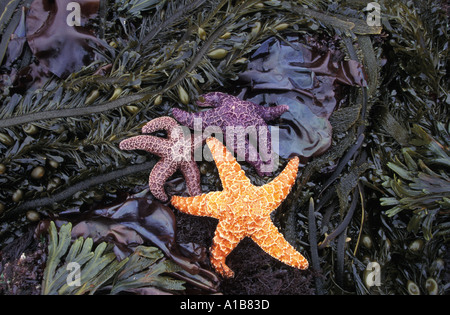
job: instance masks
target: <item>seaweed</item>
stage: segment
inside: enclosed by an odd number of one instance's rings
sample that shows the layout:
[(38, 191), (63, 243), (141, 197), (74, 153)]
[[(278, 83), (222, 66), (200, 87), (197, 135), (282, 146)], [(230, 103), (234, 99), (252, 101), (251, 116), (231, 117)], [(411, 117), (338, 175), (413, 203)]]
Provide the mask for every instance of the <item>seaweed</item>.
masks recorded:
[(111, 294), (116, 294), (123, 291), (130, 291), (146, 287), (155, 287), (162, 290), (175, 291), (184, 290), (184, 281), (178, 280), (162, 274), (181, 271), (181, 268), (176, 264), (171, 261), (165, 260), (161, 260), (162, 254), (155, 248), (141, 246), (138, 247), (130, 258), (128, 262), (118, 274), (114, 284), (111, 289)]
[(165, 1), (161, 0), (128, 0), (126, 1), (117, 1), (117, 2), (119, 6), (117, 10), (118, 10), (118, 12), (126, 16), (127, 17), (133, 17), (142, 18), (141, 12), (144, 12), (153, 8), (158, 5), (160, 6), (164, 4)]
[[(403, 160), (395, 156), (393, 161), (386, 163), (393, 176), (386, 175), (382, 176), (383, 181), (382, 185), (392, 197), (380, 197), (381, 206), (393, 206), (385, 212), (390, 217), (408, 209), (414, 213), (409, 222), (407, 230), (416, 233), (421, 226), (426, 241), (430, 240), (434, 233), (444, 237), (449, 231), (446, 224), (435, 224), (436, 216), (445, 216), (438, 221), (447, 222), (448, 211), (450, 207), (450, 179), (445, 171), (450, 167), (449, 146), (448, 142), (442, 144), (438, 142), (417, 125), (413, 125), (413, 131), (417, 138), (411, 140), (416, 146), (402, 148)], [(441, 128), (443, 138), (448, 140), (448, 130), (445, 130), (443, 124), (438, 124)], [(433, 232), (433, 228), (438, 229)]]
[[(78, 238), (70, 247), (71, 239), (71, 224), (63, 225), (58, 233), (54, 222), (51, 222), (49, 229), (48, 259), (44, 274), (42, 286), (42, 294), (46, 295), (53, 294), (76, 294), (95, 293), (100, 286), (106, 281), (111, 278), (116, 270), (121, 268), (128, 260), (118, 262), (113, 253), (104, 253), (107, 246), (107, 243), (101, 243), (92, 252), (93, 241), (89, 237), (88, 239)], [(67, 254), (65, 261), (60, 268), (56, 268), (60, 264), (62, 257)], [(74, 280), (71, 279), (73, 266), (76, 271), (73, 276)], [(78, 285), (75, 281), (80, 281)]]
[(157, 248), (141, 246), (137, 247), (133, 254), (119, 262), (114, 254), (105, 242), (98, 244), (93, 251), (93, 239), (79, 237), (71, 246), (71, 222), (61, 226), (58, 233), (54, 222), (51, 222), (49, 228), (48, 258), (43, 277), (42, 290), (42, 295), (52, 295), (56, 294), (63, 295), (69, 294), (71, 295), (94, 294), (98, 291), (107, 290), (112, 294), (117, 294), (123, 291), (133, 292), (145, 287), (158, 292), (158, 290), (169, 291), (177, 291), (184, 290), (183, 281), (174, 279), (164, 273), (169, 274), (181, 270), (176, 264), (163, 258), (164, 256)]
[(307, 159), (311, 157), (320, 155), (330, 147), (332, 139), (332, 128), (328, 119), (341, 101), (340, 93), (342, 84), (353, 86), (367, 86), (361, 63), (354, 60), (342, 60), (343, 56), (339, 56), (340, 52), (332, 48), (335, 44), (331, 42), (326, 45), (317, 42), (316, 38), (290, 35), (282, 41), (274, 37), (267, 39), (251, 56), (246, 70), (239, 75), (239, 86), (243, 90), (239, 93), (244, 98), (258, 103), (275, 104), (288, 104), (290, 109), (280, 117), (278, 153), (282, 158), (288, 158), (293, 154), (299, 155)]

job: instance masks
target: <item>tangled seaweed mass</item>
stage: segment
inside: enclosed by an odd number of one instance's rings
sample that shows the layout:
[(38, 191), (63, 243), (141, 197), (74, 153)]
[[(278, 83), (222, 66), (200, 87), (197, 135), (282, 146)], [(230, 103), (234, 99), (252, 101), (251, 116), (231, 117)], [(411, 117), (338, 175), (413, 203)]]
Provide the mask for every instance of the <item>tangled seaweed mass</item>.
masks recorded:
[[(344, 1), (108, 0), (0, 0), (0, 292), (4, 294), (211, 294), (445, 294), (450, 290), (450, 253), (448, 246), (450, 203), (449, 156), (450, 138), (448, 84), (448, 4), (442, 1), (379, 0), (374, 8), (360, 1)], [(223, 135), (238, 126), (263, 128), (265, 132), (252, 139), (227, 143), (229, 152), (217, 140), (206, 140), (212, 127), (219, 127), (211, 133), (225, 142), (240, 138)], [(86, 276), (78, 287), (65, 283), (69, 258), (78, 262)], [(236, 161), (223, 163), (207, 158), (210, 146), (215, 159), (218, 152), (236, 153)], [(190, 162), (174, 161), (174, 152), (181, 156)], [(184, 125), (185, 137), (173, 131)], [(195, 126), (193, 118), (202, 117), (202, 125)], [(268, 161), (276, 161), (267, 172)], [(372, 270), (380, 270), (375, 279)], [(251, 154), (256, 147), (256, 160)]]

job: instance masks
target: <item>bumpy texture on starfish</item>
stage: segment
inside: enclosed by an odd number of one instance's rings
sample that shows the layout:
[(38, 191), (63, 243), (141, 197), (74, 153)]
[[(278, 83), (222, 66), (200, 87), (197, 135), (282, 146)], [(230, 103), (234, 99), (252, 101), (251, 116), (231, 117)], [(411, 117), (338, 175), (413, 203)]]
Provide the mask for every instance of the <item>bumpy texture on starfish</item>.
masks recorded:
[[(213, 127), (219, 127), (224, 135), (227, 146), (233, 149), (238, 155), (242, 155), (247, 162), (254, 166), (259, 175), (270, 175), (274, 169), (270, 132), (266, 122), (277, 118), (290, 108), (286, 105), (281, 105), (273, 107), (264, 107), (251, 102), (242, 100), (234, 96), (218, 92), (212, 92), (201, 96), (197, 104), (202, 107), (211, 107), (215, 108), (204, 112), (190, 113), (174, 107), (172, 111), (173, 116), (182, 124), (192, 129), (197, 129), (201, 128), (203, 132), (210, 126), (209, 132), (217, 132)], [(257, 139), (259, 143), (259, 153), (250, 139)], [(197, 126), (195, 119), (200, 119), (201, 126)]]
[(149, 186), (150, 190), (155, 197), (162, 201), (167, 201), (168, 197), (164, 190), (164, 184), (171, 175), (178, 169), (180, 169), (186, 181), (187, 187), (191, 196), (193, 196), (201, 194), (200, 179), (200, 173), (193, 156), (194, 146), (194, 142), (191, 136), (185, 136), (181, 127), (173, 118), (164, 116), (152, 120), (145, 125), (142, 129), (142, 133), (151, 133), (162, 129), (167, 131), (168, 135), (168, 139), (147, 135), (137, 136), (121, 141), (119, 147), (123, 150), (133, 150), (137, 149), (144, 150), (161, 157), (161, 160), (156, 163), (151, 172), (149, 178)]
[(267, 253), (284, 263), (297, 268), (304, 269), (308, 268), (308, 261), (287, 242), (270, 219), (270, 213), (276, 209), (286, 197), (290, 191), (295, 181), (298, 169), (299, 161), (298, 156), (291, 159), (285, 169), (271, 182), (262, 186), (254, 186), (246, 176), (244, 172), (229, 151), (216, 138), (208, 138), (207, 142), (217, 166), (224, 191), (217, 191), (193, 197), (172, 196), (171, 202), (173, 206), (183, 212), (195, 215), (213, 217), (219, 219), (211, 250), (211, 262), (216, 270), (225, 277), (233, 277), (234, 273), (225, 263), (226, 257), (244, 237), (249, 236)]

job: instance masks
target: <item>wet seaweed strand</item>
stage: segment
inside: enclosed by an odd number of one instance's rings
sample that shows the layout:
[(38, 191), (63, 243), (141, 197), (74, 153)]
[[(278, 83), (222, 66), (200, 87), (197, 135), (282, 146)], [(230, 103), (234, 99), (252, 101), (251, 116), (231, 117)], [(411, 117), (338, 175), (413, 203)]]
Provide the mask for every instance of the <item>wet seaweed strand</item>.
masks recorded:
[(5, 128), (20, 125), (24, 125), (31, 122), (42, 120), (59, 118), (70, 117), (83, 116), (91, 114), (99, 113), (110, 110), (133, 103), (144, 101), (151, 96), (151, 94), (145, 93), (136, 94), (127, 96), (108, 102), (99, 105), (81, 108), (77, 108), (63, 109), (39, 112), (0, 120), (0, 128)]
[(320, 261), (318, 252), (317, 239), (317, 230), (315, 218), (315, 213), (314, 202), (313, 198), (310, 198), (309, 206), (308, 211), (308, 220), (309, 238), (311, 258), (311, 265), (313, 270), (320, 274), (317, 276), (315, 278), (316, 291), (317, 295), (324, 295), (323, 281), (320, 275), (322, 271), (320, 265)]
[(342, 221), (334, 231), (328, 235), (327, 236), (321, 243), (317, 248), (322, 249), (328, 246), (329, 242), (335, 238), (343, 233), (349, 224), (353, 217), (354, 212), (356, 208), (358, 199), (357, 196), (357, 190), (355, 187), (352, 197), (352, 201), (346, 215)]
[(145, 171), (152, 168), (156, 161), (151, 161), (140, 164), (129, 166), (118, 170), (92, 177), (86, 180), (77, 183), (54, 195), (27, 201), (24, 202), (17, 207), (6, 212), (3, 217), (5, 219), (10, 219), (21, 214), (30, 209), (33, 209), (37, 207), (51, 206), (53, 204), (63, 201), (79, 191), (85, 190), (93, 186), (126, 176), (139, 172)]

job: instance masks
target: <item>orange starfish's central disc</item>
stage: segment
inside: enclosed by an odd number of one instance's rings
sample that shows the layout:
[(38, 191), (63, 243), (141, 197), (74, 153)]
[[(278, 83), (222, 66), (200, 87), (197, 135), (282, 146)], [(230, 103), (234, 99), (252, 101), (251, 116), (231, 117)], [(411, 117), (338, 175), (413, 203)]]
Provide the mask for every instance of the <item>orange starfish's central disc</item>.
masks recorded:
[(270, 219), (270, 213), (276, 209), (288, 195), (296, 179), (299, 163), (298, 156), (291, 159), (283, 171), (271, 182), (262, 186), (253, 186), (236, 160), (221, 142), (214, 138), (208, 138), (207, 142), (217, 166), (224, 191), (217, 191), (193, 197), (172, 196), (171, 202), (174, 207), (183, 212), (195, 215), (212, 217), (219, 220), (211, 249), (211, 262), (216, 270), (225, 277), (233, 277), (234, 273), (225, 263), (226, 257), (245, 236), (250, 237), (266, 252), (275, 258), (288, 265), (301, 269), (308, 269), (308, 261), (287, 242)]

